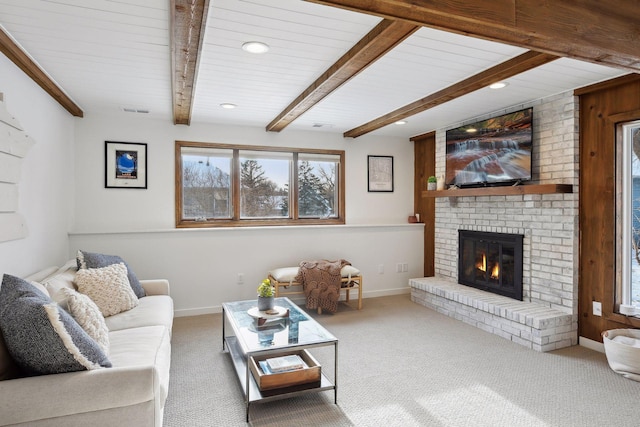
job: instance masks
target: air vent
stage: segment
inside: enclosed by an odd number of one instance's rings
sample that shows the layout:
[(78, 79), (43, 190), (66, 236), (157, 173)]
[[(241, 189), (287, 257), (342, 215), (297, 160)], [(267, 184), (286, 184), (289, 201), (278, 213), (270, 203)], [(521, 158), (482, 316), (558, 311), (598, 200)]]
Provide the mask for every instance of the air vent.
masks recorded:
[(311, 126), (314, 128), (332, 128), (333, 126), (332, 124), (324, 123), (315, 123)]
[(132, 113), (148, 114), (150, 112), (148, 109), (129, 107), (122, 107), (123, 112)]

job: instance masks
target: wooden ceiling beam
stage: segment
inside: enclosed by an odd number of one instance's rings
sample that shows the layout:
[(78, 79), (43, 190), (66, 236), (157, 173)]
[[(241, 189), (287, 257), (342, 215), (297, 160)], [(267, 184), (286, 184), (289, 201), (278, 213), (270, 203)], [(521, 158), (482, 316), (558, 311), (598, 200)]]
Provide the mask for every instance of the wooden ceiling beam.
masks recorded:
[(434, 93), (375, 119), (358, 127), (344, 133), (344, 137), (357, 137), (432, 108), (497, 82), (550, 62), (558, 58), (557, 56), (533, 51), (529, 51), (520, 55)]
[(191, 119), (200, 54), (206, 25), (207, 14), (209, 9), (209, 0), (171, 0), (170, 30), (171, 34), (171, 63), (174, 124), (182, 124), (189, 125)]
[(281, 112), (277, 117), (266, 126), (267, 131), (280, 131), (332, 92), (372, 64), (393, 48), (412, 34), (421, 27), (406, 22), (384, 19), (336, 62), (330, 67)]
[(590, 62), (640, 73), (640, 23), (637, 3), (626, 0), (541, 1), (537, 0), (476, 0), (472, 1), (456, 0), (305, 0), (310, 2), (333, 6), (392, 19), (403, 20), (419, 25), (509, 44), (556, 55)]
[(0, 51), (26, 74), (73, 116), (79, 117), (83, 117), (83, 110), (65, 93), (63, 89), (44, 72), (32, 59), (20, 45), (0, 26)]

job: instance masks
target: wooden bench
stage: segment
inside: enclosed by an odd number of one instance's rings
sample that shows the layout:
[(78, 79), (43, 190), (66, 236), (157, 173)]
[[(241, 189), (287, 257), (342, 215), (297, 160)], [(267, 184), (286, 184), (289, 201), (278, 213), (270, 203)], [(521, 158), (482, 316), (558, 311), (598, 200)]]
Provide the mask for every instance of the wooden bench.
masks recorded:
[[(294, 280), (298, 273), (300, 267), (284, 267), (269, 271), (268, 277), (272, 285), (275, 289), (275, 297), (283, 296), (304, 295), (304, 290), (301, 283)], [(362, 276), (359, 270), (351, 265), (347, 265), (341, 269), (341, 290), (346, 292), (345, 302), (350, 305), (350, 295), (352, 290), (357, 290), (358, 294), (358, 299), (357, 308), (359, 311), (362, 307)], [(318, 309), (319, 314), (322, 309)]]

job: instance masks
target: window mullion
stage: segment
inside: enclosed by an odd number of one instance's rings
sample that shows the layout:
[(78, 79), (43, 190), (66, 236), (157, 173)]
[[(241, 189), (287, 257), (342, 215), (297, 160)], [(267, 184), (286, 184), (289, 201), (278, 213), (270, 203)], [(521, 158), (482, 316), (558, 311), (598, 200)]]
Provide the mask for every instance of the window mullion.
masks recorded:
[(232, 220), (240, 220), (240, 200), (241, 190), (240, 167), (239, 149), (234, 149), (233, 152), (232, 175), (232, 191), (233, 209)]
[(293, 152), (293, 159), (292, 186), (292, 190), (290, 196), (290, 200), (291, 210), (290, 214), (292, 219), (297, 220), (299, 217), (298, 211), (299, 203), (298, 205), (299, 195), (299, 191), (298, 168), (298, 152)]

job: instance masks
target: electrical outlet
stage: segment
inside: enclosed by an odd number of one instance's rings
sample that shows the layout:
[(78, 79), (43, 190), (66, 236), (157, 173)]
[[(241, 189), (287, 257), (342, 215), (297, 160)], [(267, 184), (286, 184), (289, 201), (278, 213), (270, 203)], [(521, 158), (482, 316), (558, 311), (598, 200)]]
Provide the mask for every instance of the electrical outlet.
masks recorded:
[(240, 285), (244, 283), (244, 273), (238, 273), (237, 278), (237, 284)]
[(396, 271), (397, 273), (401, 273), (402, 271), (402, 265), (401, 263), (397, 263), (396, 266)]
[(379, 264), (378, 267), (378, 273), (380, 274), (384, 274), (384, 266), (383, 264)]
[(593, 308), (593, 315), (596, 316), (602, 316), (602, 307), (601, 302), (594, 301), (592, 302)]

